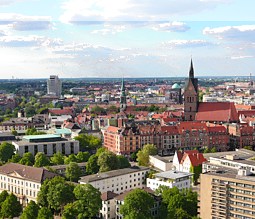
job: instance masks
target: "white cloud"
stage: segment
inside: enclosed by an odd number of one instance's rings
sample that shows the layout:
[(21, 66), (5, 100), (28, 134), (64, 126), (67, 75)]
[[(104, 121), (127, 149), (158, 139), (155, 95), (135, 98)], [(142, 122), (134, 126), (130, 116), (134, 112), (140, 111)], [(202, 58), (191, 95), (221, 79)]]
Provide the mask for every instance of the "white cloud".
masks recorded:
[(232, 56), (231, 59), (236, 60), (237, 59), (241, 59), (252, 58), (255, 56), (246, 55), (248, 56)]
[(191, 28), (186, 24), (182, 22), (172, 21), (174, 22), (160, 23), (158, 24), (153, 26), (152, 29), (156, 30), (157, 31), (174, 32), (185, 32)]
[(28, 35), (30, 36), (6, 36), (0, 37), (0, 46), (5, 47), (50, 47), (60, 45), (62, 41), (59, 39), (52, 39), (42, 36), (32, 35)]
[(97, 34), (106, 35), (110, 34), (113, 35), (124, 31), (125, 29), (126, 31), (126, 26), (122, 25), (113, 25), (105, 24), (103, 29), (95, 30), (92, 31), (91, 34)]
[(173, 0), (169, 1), (165, 0), (158, 0), (156, 3), (155, 0), (123, 0), (119, 1), (113, 0), (85, 0), (67, 0), (62, 6), (64, 13), (60, 17), (61, 22), (74, 23), (78, 23), (80, 24), (92, 21), (157, 21), (168, 20), (174, 16), (178, 16), (190, 14), (194, 14), (208, 9), (214, 8), (220, 4), (228, 3), (233, 0)]
[(53, 24), (51, 20), (51, 17), (47, 16), (26, 16), (21, 14), (9, 13), (0, 13), (0, 24), (3, 25), (8, 25), (9, 28), (15, 30), (20, 31), (24, 31), (43, 30), (51, 29), (53, 28)]
[(208, 35), (210, 35), (222, 40), (230, 40), (228, 39), (243, 41), (255, 41), (255, 25), (243, 25), (239, 26), (227, 26), (215, 28), (206, 27), (203, 31), (203, 34)]
[(0, 0), (0, 6), (5, 6), (20, 2), (25, 1), (23, 0)]
[(205, 40), (170, 40), (172, 41), (164, 42), (163, 45), (164, 46), (172, 48), (178, 47), (179, 48), (184, 48), (195, 47), (199, 47), (210, 46), (214, 44)]

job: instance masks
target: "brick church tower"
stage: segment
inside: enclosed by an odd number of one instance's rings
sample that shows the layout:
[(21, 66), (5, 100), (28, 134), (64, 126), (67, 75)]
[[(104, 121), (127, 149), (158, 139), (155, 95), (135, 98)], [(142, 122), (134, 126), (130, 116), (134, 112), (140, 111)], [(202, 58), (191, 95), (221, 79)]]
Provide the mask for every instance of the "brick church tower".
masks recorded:
[(191, 58), (191, 62), (189, 74), (189, 78), (187, 79), (185, 88), (184, 93), (184, 116), (186, 121), (194, 121), (198, 108), (199, 103), (198, 92), (198, 79), (196, 78), (194, 78), (194, 72), (192, 59)]

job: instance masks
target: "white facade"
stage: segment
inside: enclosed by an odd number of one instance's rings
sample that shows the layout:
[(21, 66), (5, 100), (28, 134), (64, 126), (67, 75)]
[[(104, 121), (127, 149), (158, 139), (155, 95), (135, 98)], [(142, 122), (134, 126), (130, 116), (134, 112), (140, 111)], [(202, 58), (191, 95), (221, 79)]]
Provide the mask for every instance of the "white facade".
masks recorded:
[(77, 154), (79, 151), (79, 142), (74, 140), (69, 140), (65, 141), (45, 142), (27, 142), (23, 141), (13, 142), (12, 143), (15, 147), (19, 155), (23, 156), (24, 153), (29, 152), (30, 152), (35, 156), (37, 152), (42, 152), (47, 156), (53, 156), (54, 153), (60, 152), (64, 155)]
[(138, 167), (134, 168), (130, 167), (132, 168), (127, 168), (100, 173), (83, 177), (79, 180), (79, 184), (84, 184), (88, 183), (90, 184), (94, 187), (100, 190), (101, 193), (108, 192), (106, 191), (111, 191), (118, 194), (123, 193), (124, 191), (133, 189), (138, 188), (144, 188), (145, 186), (146, 174), (149, 170), (149, 168), (142, 167)]
[(40, 190), (43, 180), (56, 176), (56, 174), (52, 173), (47, 170), (40, 168), (32, 167), (14, 163), (9, 163), (0, 167), (0, 192), (3, 192), (5, 190), (16, 195), (22, 204), (25, 205), (30, 201), (32, 200), (36, 202), (38, 193)]
[(163, 158), (158, 156), (159, 155), (153, 156), (150, 155), (149, 157), (149, 161), (152, 166), (162, 171), (167, 171), (172, 169), (172, 163), (169, 161)]
[(160, 173), (153, 175), (156, 177), (153, 179), (147, 178), (147, 187), (152, 188), (150, 189), (155, 190), (160, 186), (166, 186), (170, 188), (176, 187), (179, 189), (183, 189), (190, 188), (191, 186), (191, 180), (192, 174), (182, 172), (178, 171), (171, 170), (169, 171), (168, 171)]
[(102, 201), (102, 209), (100, 210), (101, 218), (106, 219), (114, 219), (116, 214), (116, 206), (115, 199), (109, 199), (111, 200)]
[(51, 75), (49, 79), (47, 81), (47, 94), (50, 95), (59, 97), (61, 96), (62, 88), (62, 83), (60, 79), (55, 75)]

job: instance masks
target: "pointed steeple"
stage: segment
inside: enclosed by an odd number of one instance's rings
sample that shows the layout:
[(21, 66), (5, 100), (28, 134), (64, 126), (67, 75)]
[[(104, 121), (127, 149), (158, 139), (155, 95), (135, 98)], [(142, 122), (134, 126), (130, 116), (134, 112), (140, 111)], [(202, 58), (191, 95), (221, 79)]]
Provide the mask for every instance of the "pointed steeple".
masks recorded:
[(125, 96), (125, 87), (124, 78), (122, 78), (121, 91), (121, 95), (124, 96)]
[(189, 78), (194, 78), (194, 75), (193, 62), (191, 57), (191, 61), (189, 73)]

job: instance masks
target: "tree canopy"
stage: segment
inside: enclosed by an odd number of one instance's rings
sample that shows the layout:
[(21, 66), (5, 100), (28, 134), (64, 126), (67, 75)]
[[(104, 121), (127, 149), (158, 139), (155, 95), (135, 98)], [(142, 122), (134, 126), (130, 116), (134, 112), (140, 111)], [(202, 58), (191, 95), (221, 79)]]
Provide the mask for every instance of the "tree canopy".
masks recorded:
[(22, 207), (17, 198), (13, 193), (11, 193), (2, 204), (1, 207), (1, 216), (4, 218), (11, 218), (18, 217), (22, 211)]
[(143, 149), (139, 151), (138, 150), (137, 156), (137, 160), (139, 165), (144, 166), (149, 166), (149, 156), (151, 155), (155, 155), (157, 154), (157, 150), (156, 146), (155, 146), (152, 144), (146, 144), (148, 145), (144, 145)]
[(35, 161), (34, 166), (36, 167), (40, 167), (49, 166), (50, 164), (50, 162), (47, 156), (42, 152), (38, 152), (35, 157)]
[(15, 149), (14, 145), (11, 145), (13, 144), (7, 142), (3, 142), (2, 144), (1, 142), (0, 149), (0, 159), (2, 162), (6, 162), (11, 158), (15, 151)]
[(141, 189), (135, 189), (128, 194), (127, 194), (125, 198), (124, 199), (124, 203), (120, 208), (120, 212), (124, 217), (124, 219), (138, 219), (136, 218), (143, 219), (148, 219), (152, 218), (151, 213), (151, 211), (150, 211), (154, 204), (154, 200), (152, 196), (148, 193), (145, 191)]
[(72, 181), (77, 182), (79, 178), (81, 175), (81, 170), (77, 163), (73, 162), (71, 162), (66, 168), (65, 175), (68, 180)]
[(79, 141), (80, 147), (81, 150), (84, 151), (88, 151), (95, 150), (100, 147), (102, 146), (102, 144), (101, 139), (95, 136), (86, 134), (79, 134), (79, 135), (75, 137), (75, 140)]
[(33, 219), (37, 218), (39, 209), (39, 207), (34, 201), (30, 201), (29, 203), (23, 211), (22, 215), (21, 215), (20, 219)]

